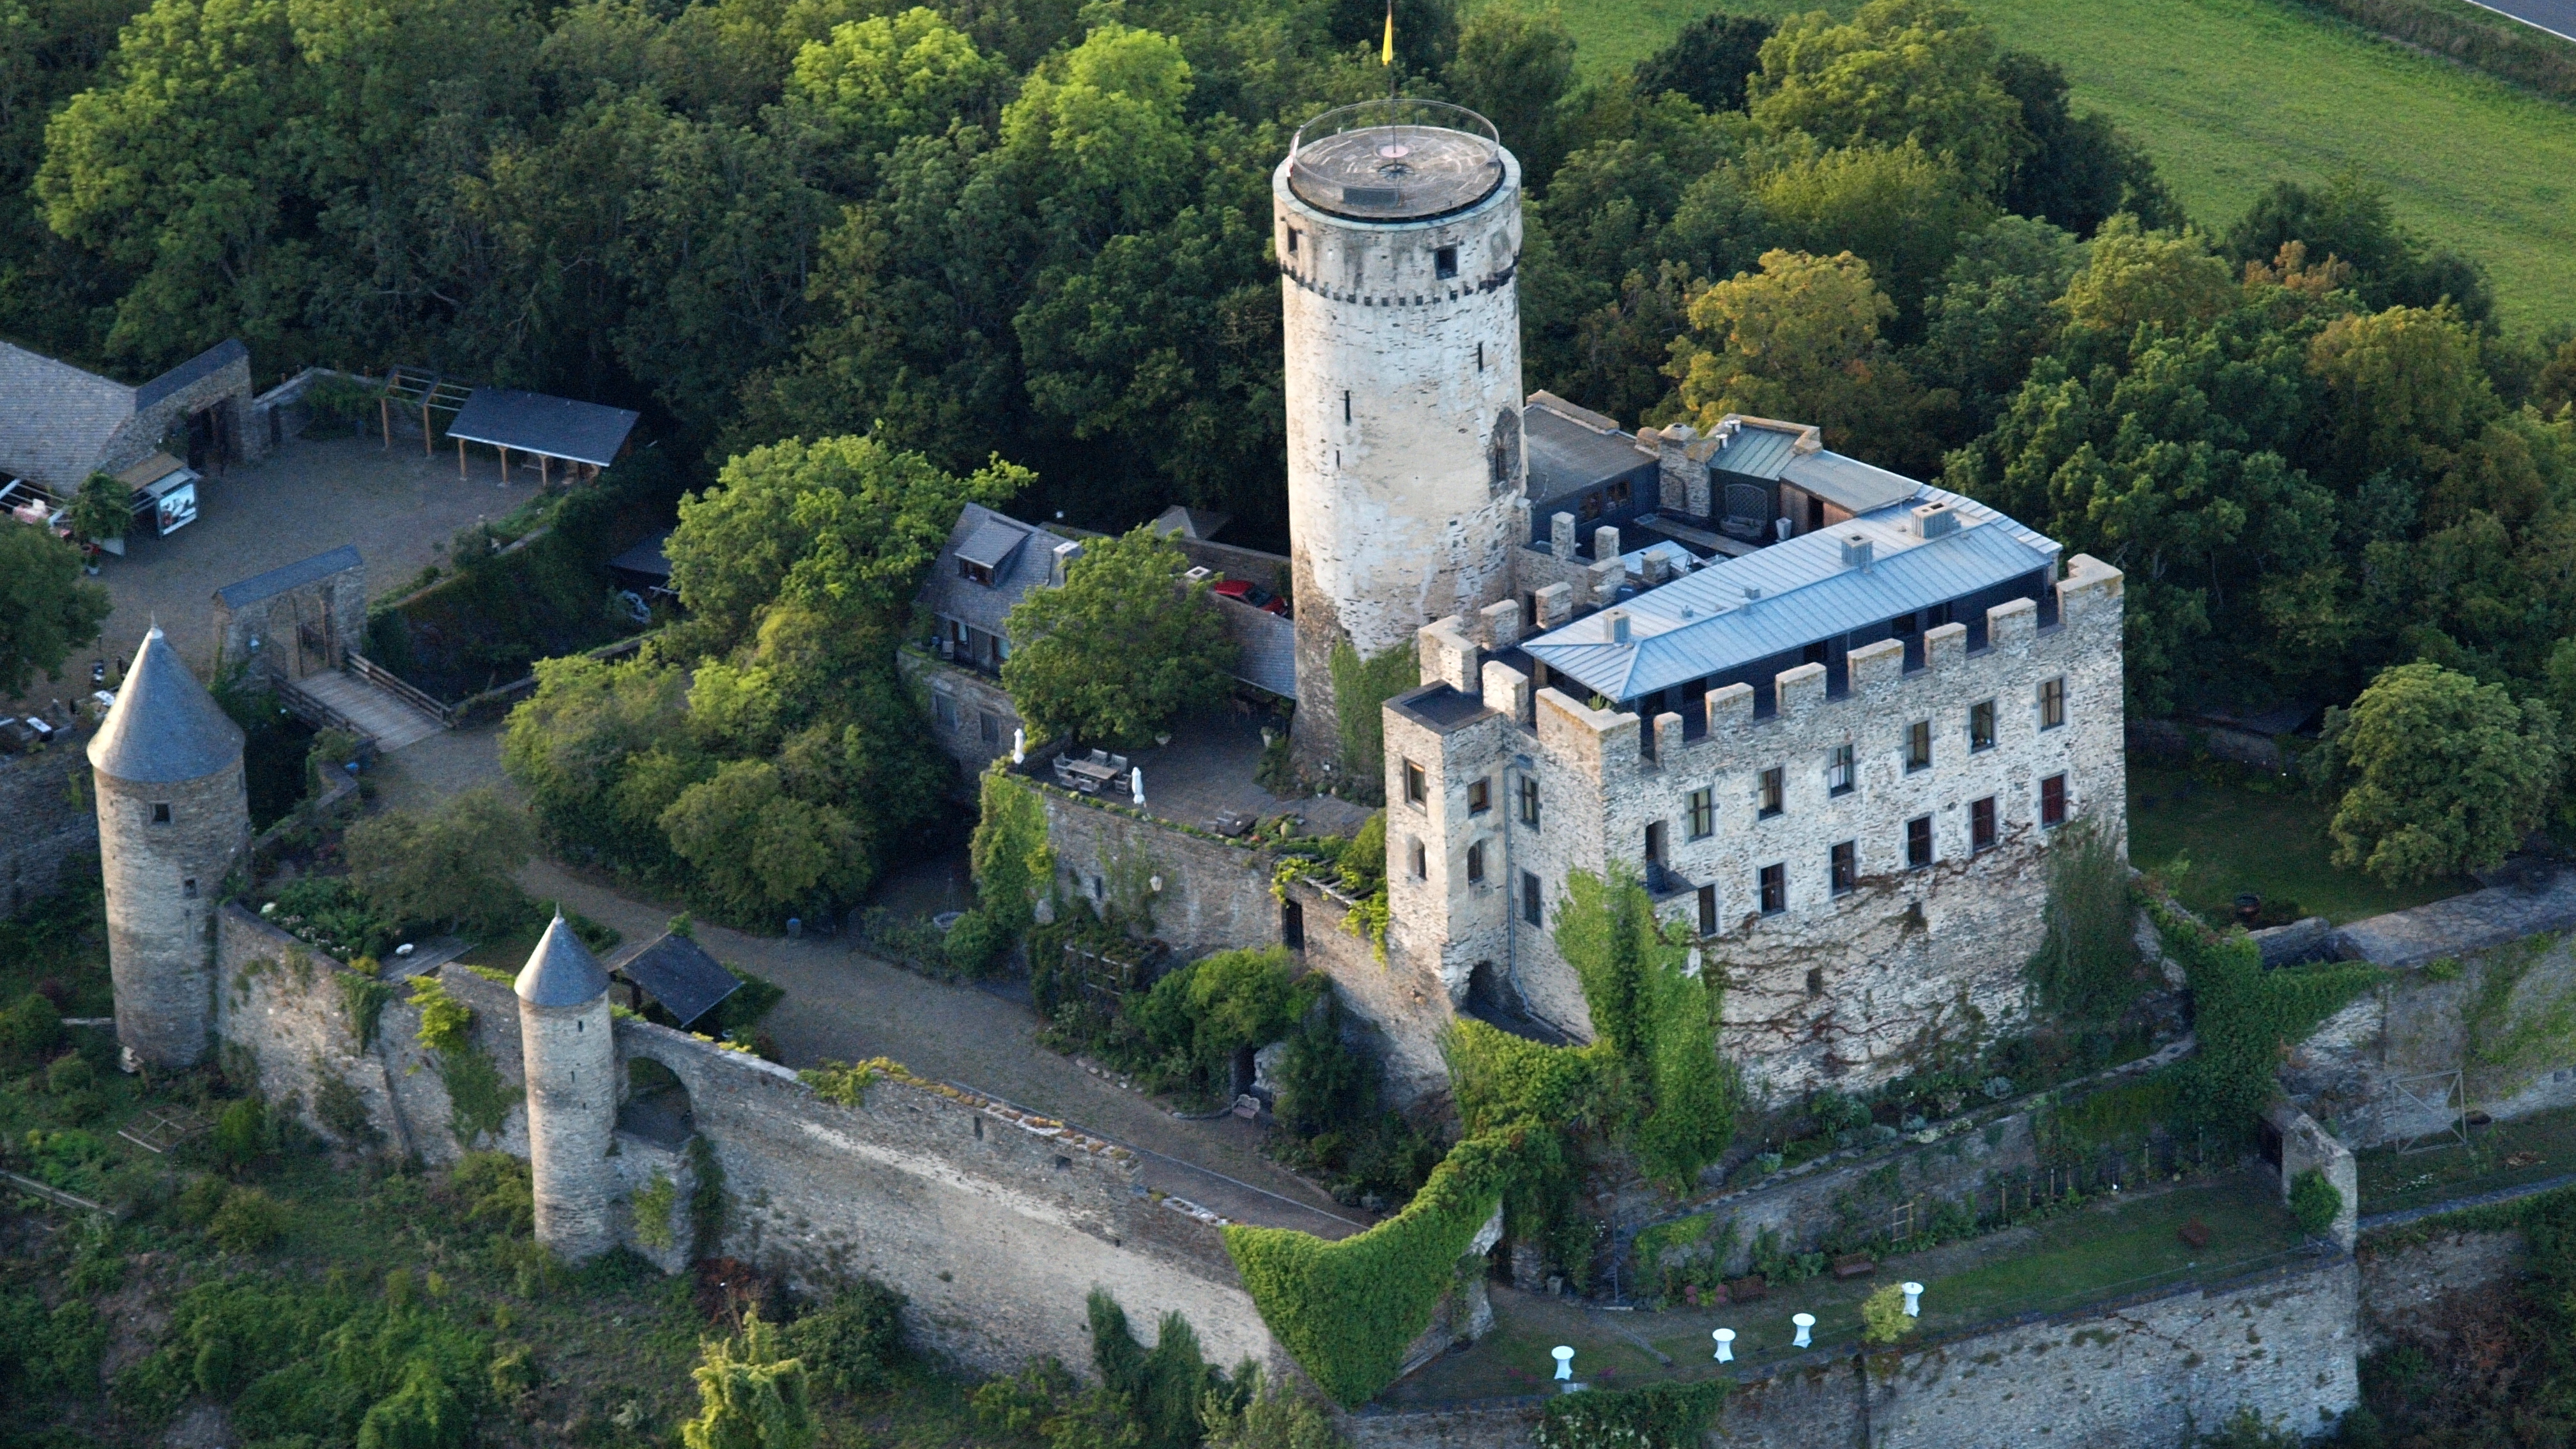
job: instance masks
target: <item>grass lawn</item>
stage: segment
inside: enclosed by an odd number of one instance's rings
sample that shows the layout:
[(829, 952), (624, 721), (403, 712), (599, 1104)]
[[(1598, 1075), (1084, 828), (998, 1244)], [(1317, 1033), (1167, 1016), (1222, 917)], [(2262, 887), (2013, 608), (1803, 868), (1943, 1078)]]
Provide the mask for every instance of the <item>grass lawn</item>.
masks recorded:
[(2576, 1109), (2564, 1109), (2471, 1129), (2468, 1145), (2450, 1145), (2402, 1154), (2392, 1147), (2373, 1150), (2358, 1157), (2361, 1211), (2375, 1213), (2417, 1207), (2576, 1173)]
[(2332, 811), (2326, 802), (2291, 790), (2274, 794), (2197, 779), (2185, 768), (2132, 754), (2129, 761), (2131, 859), (2144, 870), (2164, 871), (2179, 858), (2188, 857), (2189, 870), (2166, 878), (2183, 903), (2213, 920), (2229, 919), (2237, 894), (2252, 892), (2268, 903), (2295, 902), (2303, 914), (2322, 915), (2337, 924), (2418, 905), (2475, 888), (2473, 880), (2443, 880), (2412, 887), (2389, 887), (2360, 872), (2339, 870), (2330, 864), (2331, 843), (2324, 832)]
[[(2100, 108), (2147, 145), (2190, 213), (2206, 228), (2223, 228), (2273, 179), (2321, 180), (2356, 169), (2387, 186), (2400, 218), (2424, 235), (2481, 260), (2491, 271), (2504, 321), (2519, 329), (2576, 321), (2576, 109), (2374, 37), (2347, 23), (2282, 0), (1968, 0), (2009, 45), (2034, 51), (2064, 66), (2079, 106)], [(1563, 11), (1589, 72), (1625, 67), (1664, 45), (1686, 20), (1713, 8), (1774, 16), (1821, 8), (1848, 15), (1858, 0), (1602, 0)]]
[[(1752, 1369), (1793, 1355), (1791, 1314), (1815, 1314), (1814, 1343), (1829, 1347), (1858, 1341), (1860, 1302), (1879, 1286), (1912, 1278), (1926, 1283), (1922, 1323), (1927, 1331), (1946, 1334), (2032, 1310), (2057, 1310), (2194, 1279), (2213, 1280), (2278, 1262), (2304, 1241), (2273, 1185), (2255, 1173), (2232, 1173), (2164, 1191), (2106, 1197), (2091, 1207), (2042, 1223), (1883, 1262), (1873, 1278), (1838, 1283), (1826, 1277), (1780, 1287), (1759, 1303), (1704, 1310), (1589, 1312), (1568, 1302), (1497, 1290), (1495, 1332), (1469, 1350), (1451, 1354), (1388, 1393), (1389, 1403), (1541, 1393), (1553, 1368), (1547, 1350), (1560, 1343), (1575, 1346), (1577, 1376), (1607, 1386), (1713, 1375), (1711, 1329), (1734, 1327), (1737, 1360)], [(2214, 1230), (2208, 1247), (2194, 1251), (2176, 1233), (2196, 1218)]]

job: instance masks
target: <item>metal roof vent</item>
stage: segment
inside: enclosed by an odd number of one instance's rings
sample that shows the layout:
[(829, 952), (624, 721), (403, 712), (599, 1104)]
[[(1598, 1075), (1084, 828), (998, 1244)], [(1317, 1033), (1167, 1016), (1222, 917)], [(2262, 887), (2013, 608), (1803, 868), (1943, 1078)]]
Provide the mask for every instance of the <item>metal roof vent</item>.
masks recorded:
[(1847, 569), (1867, 569), (1872, 561), (1873, 546), (1870, 540), (1863, 536), (1856, 534), (1845, 536), (1842, 540), (1842, 562)]
[(1917, 536), (1927, 541), (1947, 536), (1956, 532), (1959, 526), (1958, 516), (1946, 502), (1935, 501), (1915, 507), (1912, 511)]
[(1611, 633), (1611, 641), (1615, 643), (1625, 643), (1630, 642), (1631, 635), (1629, 614), (1623, 610), (1611, 610), (1609, 614)]
[(1759, 585), (1744, 585), (1742, 591), (1746, 604), (1749, 605), (1762, 597), (1763, 591)]

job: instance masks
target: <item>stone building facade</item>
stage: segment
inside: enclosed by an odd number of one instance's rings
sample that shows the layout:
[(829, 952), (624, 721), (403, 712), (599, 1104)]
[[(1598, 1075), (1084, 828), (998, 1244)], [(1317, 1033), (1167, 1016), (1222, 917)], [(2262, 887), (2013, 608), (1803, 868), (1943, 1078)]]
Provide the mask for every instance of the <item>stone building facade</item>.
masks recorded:
[(139, 386), (129, 386), (6, 343), (0, 343), (0, 475), (27, 479), (66, 499), (94, 472), (118, 473), (164, 450), (202, 472), (218, 471), (229, 462), (259, 460), (271, 447), (270, 429), (250, 425), (253, 401), (249, 352), (239, 340), (229, 340)]
[(240, 664), (284, 682), (339, 669), (349, 654), (357, 652), (365, 636), (367, 603), (366, 576), (362, 558), (354, 545), (342, 546), (216, 590), (213, 617), (218, 671)]

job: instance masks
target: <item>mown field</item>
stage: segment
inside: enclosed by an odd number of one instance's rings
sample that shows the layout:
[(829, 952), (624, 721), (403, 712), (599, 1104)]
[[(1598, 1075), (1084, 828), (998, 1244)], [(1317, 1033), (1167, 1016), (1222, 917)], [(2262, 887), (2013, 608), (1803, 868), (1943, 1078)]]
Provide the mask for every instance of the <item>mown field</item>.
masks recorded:
[[(2233, 219), (2262, 188), (2280, 176), (2315, 182), (2354, 168), (2386, 185), (2399, 215), (2418, 232), (2481, 259), (2491, 271), (2503, 321), (2517, 329), (2576, 324), (2576, 109), (2375, 38), (2345, 22), (2282, 0), (1969, 0), (2008, 43), (2046, 56), (2065, 68), (2079, 104), (2100, 108), (2146, 143), (2194, 218), (2214, 231)], [(1624, 66), (1660, 47), (1688, 18), (1713, 8), (1775, 16), (1820, 8), (1806, 0), (1592, 0), (1563, 10), (1589, 72)], [(1848, 14), (1858, 0), (1833, 0), (1821, 8)]]

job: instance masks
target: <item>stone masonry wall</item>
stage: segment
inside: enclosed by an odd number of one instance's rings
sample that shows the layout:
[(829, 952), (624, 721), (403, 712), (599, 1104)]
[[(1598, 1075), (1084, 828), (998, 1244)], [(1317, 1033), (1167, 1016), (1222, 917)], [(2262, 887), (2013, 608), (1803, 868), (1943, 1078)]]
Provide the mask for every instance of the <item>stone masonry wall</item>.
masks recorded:
[(2459, 1297), (2481, 1293), (2500, 1280), (2518, 1277), (2528, 1269), (2528, 1244), (2520, 1230), (2470, 1232), (2436, 1231), (2425, 1239), (2388, 1245), (2364, 1244), (2360, 1252), (2360, 1299), (2368, 1350), (2408, 1340), (2430, 1349), (2447, 1351), (2454, 1346), (2447, 1329)]
[[(1023, 727), (1016, 709), (996, 678), (943, 662), (909, 648), (898, 651), (898, 666), (929, 700), (922, 712), (938, 749), (960, 765), (966, 792), (972, 796), (975, 777), (995, 759), (1009, 757), (1014, 731)], [(988, 740), (984, 722), (989, 718), (993, 726)]]
[(2383, 985), (2355, 1000), (2294, 1049), (2283, 1068), (2282, 1082), (2291, 1099), (2355, 1150), (2441, 1130), (2444, 1112), (2408, 1097), (2437, 1104), (2447, 1097), (2446, 1085), (2427, 1077), (2463, 1069), (2467, 1106), (2507, 1120), (2576, 1103), (2576, 940), (2545, 933), (2482, 951), (2396, 968)]
[[(1749, 1380), (1730, 1398), (1705, 1442), (1740, 1449), (2025, 1449), (2033, 1445), (2083, 1446), (2087, 1449), (2182, 1449), (2244, 1408), (2294, 1434), (2314, 1434), (2357, 1402), (2358, 1288), (2353, 1260), (2337, 1257), (2231, 1284), (2106, 1304), (1868, 1357), (1823, 1352)], [(1346, 1422), (1357, 1449), (1529, 1449), (1539, 1414), (1538, 1400), (1357, 1415)]]
[[(218, 671), (230, 664), (251, 663), (269, 674), (295, 678), (337, 669), (348, 654), (358, 652), (365, 637), (367, 601), (366, 576), (363, 562), (233, 609), (217, 597), (213, 619)], [(320, 652), (301, 648), (297, 633), (304, 627), (313, 627), (326, 646)]]
[(1067, 898), (1089, 899), (1097, 909), (1112, 905), (1132, 916), (1140, 911), (1151, 916), (1154, 936), (1170, 944), (1183, 960), (1215, 950), (1276, 944), (1281, 938), (1281, 906), (1271, 893), (1269, 857), (1252, 847), (1188, 832), (1126, 811), (1124, 796), (1114, 805), (1075, 796), (1031, 778), (1027, 781), (1045, 803), (1049, 836), (1058, 867), (1057, 889)]
[(58, 888), (64, 859), (98, 849), (97, 820), (91, 797), (90, 770), (80, 750), (81, 739), (65, 732), (41, 752), (0, 758), (0, 818), (9, 821), (9, 830), (0, 833), (0, 910), (12, 915)]
[(1408, 957), (1391, 952), (1386, 962), (1377, 961), (1373, 943), (1346, 928), (1346, 900), (1302, 879), (1288, 886), (1289, 899), (1301, 906), (1304, 946), (1300, 954), (1306, 967), (1324, 972), (1333, 979), (1354, 1045), (1380, 1064), (1390, 1101), (1401, 1109), (1448, 1090), (1447, 1069), (1438, 1047), (1441, 1031), (1457, 1016), (1440, 980)]
[[(824, 1101), (786, 1069), (647, 1022), (616, 1022), (621, 1062), (646, 1056), (670, 1069), (686, 1087), (697, 1132), (713, 1147), (730, 1205), (719, 1248), (812, 1286), (864, 1271), (909, 1295), (915, 1334), (978, 1369), (1009, 1370), (1031, 1355), (1054, 1353), (1079, 1370), (1090, 1363), (1083, 1299), (1094, 1286), (1110, 1289), (1141, 1326), (1182, 1311), (1213, 1361), (1286, 1364), (1235, 1273), (1212, 1221), (1147, 1196), (1128, 1150), (959, 1090), (879, 1080), (856, 1108)], [(387, 1151), (415, 1150), (432, 1163), (458, 1155), (435, 1059), (417, 1047), (418, 1015), (399, 995), (384, 1007), (373, 1042), (360, 1043), (352, 1009), (359, 977), (235, 906), (220, 916), (218, 1021), (229, 1063), (312, 1123), (315, 1087), (326, 1072), (356, 1089)], [(522, 1084), (517, 1002), (509, 987), (452, 964), (439, 970), (441, 985), (474, 1010), (473, 1041), (513, 1087)], [(658, 1170), (689, 1186), (683, 1157), (623, 1131), (605, 1168), (615, 1176), (617, 1235), (632, 1246), (631, 1194)], [(525, 1157), (524, 1107), (516, 1107), (495, 1147)], [(652, 1255), (668, 1269), (684, 1266), (678, 1248)]]
[[(1659, 893), (1658, 912), (1699, 926), (1699, 886), (1714, 888), (1718, 930), (1704, 948), (1728, 979), (1722, 1047), (1760, 1091), (1794, 1095), (1826, 1083), (1863, 1088), (1896, 1075), (1927, 1044), (2005, 1028), (2025, 1012), (2024, 963), (2038, 942), (2045, 891), (2038, 782), (2063, 773), (2070, 816), (2090, 814), (2125, 840), (2120, 574), (2079, 554), (2059, 587), (2059, 624), (2043, 630), (2026, 599), (1989, 611), (1989, 647), (1968, 655), (1962, 625), (1927, 632), (1926, 667), (1907, 673), (1894, 640), (1851, 652), (1847, 695), (1828, 699), (1820, 665), (1782, 672), (1775, 716), (1755, 718), (1753, 689), (1739, 684), (1709, 692), (1707, 734), (1685, 741), (1680, 716), (1602, 712), (1483, 656), (1499, 620), (1446, 620), (1421, 632), (1426, 687), (1386, 706), (1391, 899), (1396, 941), (1437, 968), (1456, 999), (1477, 960), (1505, 962), (1531, 1012), (1580, 1036), (1590, 1030), (1577, 981), (1552, 944), (1553, 912), (1567, 875), (1618, 860), (1642, 869), (1648, 825), (1661, 824), (1672, 888)], [(1845, 840), (1857, 847), (1858, 887), (1840, 898), (1829, 894), (1829, 849)], [(1931, 818), (1935, 865), (1906, 868), (1906, 822)], [(1907, 770), (1903, 732), (1918, 719), (1932, 724), (1933, 766)], [(1971, 807), (1985, 797), (1997, 802), (1997, 846), (1971, 850)], [(2065, 681), (2065, 723), (2039, 728), (2036, 692), (2050, 678)], [(1986, 699), (1997, 704), (1994, 747), (1970, 749), (1968, 709)], [(1759, 911), (1758, 871), (1785, 866), (1785, 911)], [(1828, 787), (1829, 749), (1852, 746), (1858, 779), (1848, 792)], [(1756, 811), (1759, 776), (1782, 770), (1785, 808), (1768, 818)], [(1689, 797), (1710, 790), (1714, 828), (1694, 838)], [(1538, 824), (1530, 825), (1520, 803), (1523, 780), (1537, 783)], [(1424, 799), (1407, 799), (1408, 766), (1425, 772)], [(1529, 878), (1539, 883), (1541, 925), (1529, 921)], [(1491, 806), (1476, 810), (1471, 789), (1481, 781)], [(1426, 848), (1419, 873), (1410, 867), (1413, 841)]]

